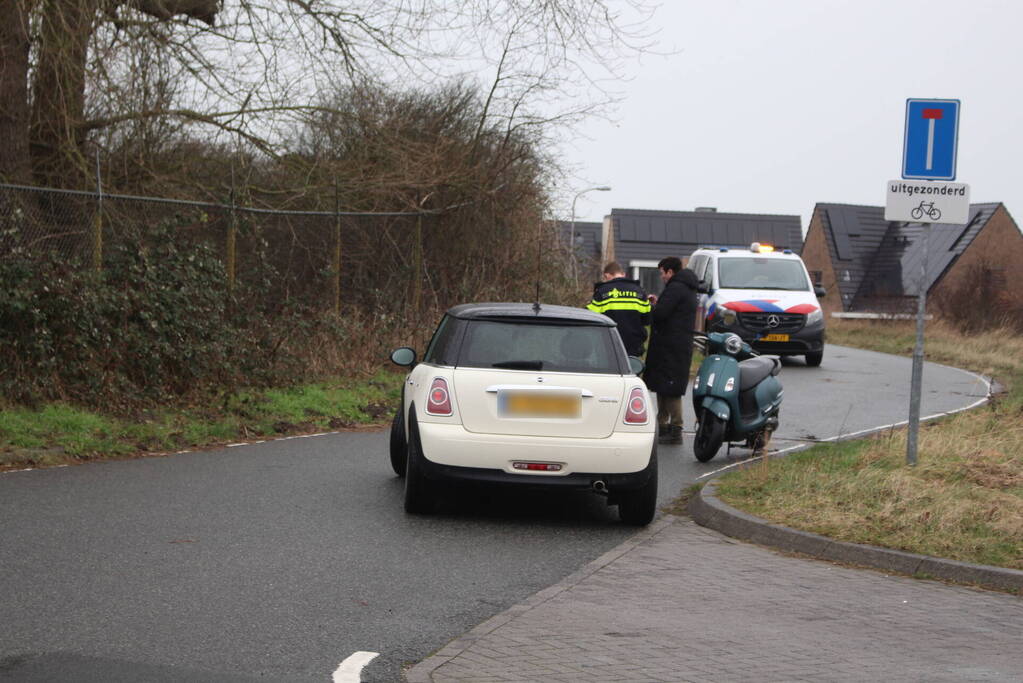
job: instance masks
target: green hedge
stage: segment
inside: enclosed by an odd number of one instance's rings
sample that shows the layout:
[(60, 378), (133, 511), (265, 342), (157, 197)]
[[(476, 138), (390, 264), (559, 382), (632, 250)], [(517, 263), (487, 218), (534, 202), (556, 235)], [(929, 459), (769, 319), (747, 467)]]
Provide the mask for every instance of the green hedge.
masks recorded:
[(230, 291), (220, 256), (206, 244), (184, 241), (173, 220), (111, 247), (106, 254), (102, 272), (57, 257), (0, 259), (0, 391), (10, 402), (23, 404), (46, 400), (103, 401), (126, 407), (195, 395), (206, 391), (245, 384), (251, 386), (300, 379), (298, 360), (282, 350), (281, 328), (294, 335), (295, 326), (317, 328), (331, 324), (312, 312), (277, 302), (260, 301), (259, 291)]

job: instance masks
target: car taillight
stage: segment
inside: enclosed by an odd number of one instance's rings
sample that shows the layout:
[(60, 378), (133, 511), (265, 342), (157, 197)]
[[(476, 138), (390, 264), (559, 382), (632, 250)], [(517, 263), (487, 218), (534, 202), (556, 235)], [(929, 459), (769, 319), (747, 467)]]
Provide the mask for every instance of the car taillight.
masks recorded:
[(432, 415), (452, 415), (452, 408), (447, 384), (444, 379), (438, 377), (433, 380), (428, 397), (426, 412)]
[(641, 388), (637, 387), (632, 389), (625, 414), (624, 422), (627, 424), (644, 424), (648, 422), (647, 404), (644, 392)]

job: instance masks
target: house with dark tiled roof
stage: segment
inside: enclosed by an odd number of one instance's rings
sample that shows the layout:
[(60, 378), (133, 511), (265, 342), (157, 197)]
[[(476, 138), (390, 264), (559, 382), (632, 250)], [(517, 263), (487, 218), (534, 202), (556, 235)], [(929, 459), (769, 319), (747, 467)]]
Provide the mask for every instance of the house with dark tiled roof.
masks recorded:
[(614, 259), (624, 267), (628, 275), (639, 280), (649, 292), (659, 293), (663, 286), (657, 273), (657, 263), (666, 256), (677, 256), (685, 262), (691, 253), (702, 246), (746, 247), (753, 242), (770, 244), (780, 249), (788, 248), (798, 253), (803, 244), (800, 216), (790, 215), (724, 213), (712, 208), (700, 208), (694, 211), (668, 211), (614, 208), (602, 223), (576, 222), (572, 231), (567, 223), (561, 223), (563, 234), (573, 233), (572, 238), (578, 255), (596, 267), (595, 276), (599, 276), (600, 264)]
[(602, 252), (601, 244), (602, 222), (578, 221), (574, 222), (564, 221), (558, 221), (557, 225), (563, 242), (580, 262), (585, 262), (592, 265), (600, 259)]
[[(985, 272), (1003, 289), (1023, 277), (1023, 234), (1002, 203), (971, 204), (968, 223), (959, 225), (894, 222), (884, 220), (884, 207), (818, 203), (813, 212), (802, 254), (807, 267), (828, 293), (821, 301), (827, 312), (913, 312), (922, 279), (926, 285), (929, 304), (962, 287), (979, 271)], [(922, 272), (926, 260), (926, 278)]]

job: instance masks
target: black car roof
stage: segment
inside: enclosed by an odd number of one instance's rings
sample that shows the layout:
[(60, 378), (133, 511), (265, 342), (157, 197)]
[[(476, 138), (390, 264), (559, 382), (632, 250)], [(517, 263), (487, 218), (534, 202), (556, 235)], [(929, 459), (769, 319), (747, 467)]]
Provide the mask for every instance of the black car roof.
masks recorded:
[(544, 322), (554, 322), (561, 321), (577, 324), (595, 325), (615, 328), (616, 323), (605, 315), (592, 312), (587, 309), (547, 304), (519, 303), (471, 303), (454, 306), (448, 310), (447, 314), (460, 319), (479, 319), (512, 318), (524, 321), (530, 320)]

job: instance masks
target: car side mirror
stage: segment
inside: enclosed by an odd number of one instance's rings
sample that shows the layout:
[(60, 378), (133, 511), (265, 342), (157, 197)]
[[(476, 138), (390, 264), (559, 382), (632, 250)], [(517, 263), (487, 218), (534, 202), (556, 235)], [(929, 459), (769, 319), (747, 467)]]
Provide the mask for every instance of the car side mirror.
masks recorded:
[(641, 374), (645, 368), (645, 363), (640, 358), (633, 356), (629, 356), (628, 359), (630, 368), (633, 373), (637, 376)]
[(704, 294), (711, 294), (711, 288), (709, 283), (703, 280), (700, 280), (697, 287), (697, 292)]
[(827, 292), (825, 288), (819, 285), (814, 287), (814, 292), (818, 299), (826, 296)]
[(416, 361), (416, 354), (415, 350), (409, 347), (401, 347), (394, 350), (390, 355), (391, 361), (397, 365), (407, 367), (414, 365)]

